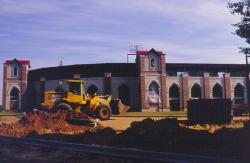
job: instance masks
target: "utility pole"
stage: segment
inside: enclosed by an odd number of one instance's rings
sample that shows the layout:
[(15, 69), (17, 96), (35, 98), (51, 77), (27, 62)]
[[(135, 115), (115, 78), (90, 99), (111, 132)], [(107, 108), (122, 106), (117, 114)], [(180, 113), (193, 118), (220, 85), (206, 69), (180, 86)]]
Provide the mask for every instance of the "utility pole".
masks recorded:
[(248, 111), (250, 117), (250, 87), (249, 72), (249, 62), (250, 54), (246, 54), (246, 78), (247, 88), (247, 92), (248, 106)]
[(242, 53), (245, 54), (246, 64), (246, 79), (247, 93), (248, 107), (248, 111), (250, 117), (250, 85), (249, 72), (250, 74), (249, 68), (249, 64), (250, 52), (250, 48), (240, 48)]
[(59, 63), (59, 66), (63, 66), (62, 59)]

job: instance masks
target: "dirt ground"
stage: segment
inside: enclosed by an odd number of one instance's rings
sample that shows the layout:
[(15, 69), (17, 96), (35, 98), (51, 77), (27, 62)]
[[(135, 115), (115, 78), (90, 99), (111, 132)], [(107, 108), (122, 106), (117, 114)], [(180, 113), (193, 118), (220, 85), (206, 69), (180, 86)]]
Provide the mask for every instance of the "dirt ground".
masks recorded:
[(18, 121), (22, 118), (22, 116), (18, 116), (8, 115), (3, 115), (5, 116), (0, 116), (0, 124), (9, 124), (14, 123)]
[(35, 111), (37, 112), (32, 112), (28, 113), (24, 116), (20, 117), (16, 116), (1, 116), (0, 133), (1, 136), (6, 136), (25, 137), (31, 134), (46, 134), (51, 133), (56, 134), (77, 135), (89, 131), (94, 133), (97, 129), (101, 127), (99, 124), (95, 125), (93, 121), (89, 117), (84, 114), (79, 113), (70, 111), (63, 111), (55, 113), (51, 113), (39, 111)]
[[(106, 121), (100, 121), (100, 124), (104, 127), (110, 127), (119, 132), (120, 131), (126, 130), (129, 126), (130, 127), (131, 122), (136, 121), (141, 121), (150, 117), (119, 117), (113, 116), (115, 117), (111, 117), (110, 120)], [(0, 116), (0, 124), (9, 124), (17, 122), (23, 117), (21, 116)], [(152, 117), (152, 119), (157, 120), (163, 119), (167, 117)], [(176, 119), (180, 120), (185, 120), (188, 118), (182, 117)]]
[[(109, 120), (107, 121), (101, 121), (100, 124), (104, 127), (110, 127), (119, 132), (120, 131), (126, 130), (130, 125), (133, 121), (141, 121), (149, 117), (118, 117), (114, 116)], [(9, 124), (14, 123), (18, 121), (23, 117), (21, 116), (0, 116), (0, 124)], [(233, 121), (247, 120), (250, 118), (247, 116), (243, 116), (245, 117), (235, 117), (234, 116)], [(158, 120), (166, 118), (167, 117), (150, 117), (151, 118), (155, 120)], [(178, 120), (185, 120), (188, 118), (184, 117), (179, 117)]]
[[(129, 147), (150, 150), (181, 153), (192, 154), (201, 154), (224, 157), (241, 158), (241, 156), (247, 156), (246, 152), (241, 155), (242, 151), (249, 151), (246, 139), (250, 125), (243, 127), (243, 122), (249, 119), (248, 116), (242, 117), (234, 117), (232, 123), (224, 129), (216, 126), (191, 126), (193, 130), (187, 130), (185, 124), (181, 128), (180, 123), (185, 123), (186, 117), (177, 118), (181, 121), (166, 119), (166, 117), (124, 117), (114, 116), (109, 120), (100, 122), (100, 129), (93, 130), (85, 126), (68, 124), (66, 120), (68, 116), (60, 114), (49, 115), (46, 113), (36, 113), (28, 114), (24, 117), (16, 116), (0, 116), (0, 135), (20, 136), (20, 137), (28, 135), (37, 138), (43, 138), (48, 139), (90, 144), (111, 145), (122, 147)], [(30, 147), (28, 148), (16, 145), (9, 144), (5, 144), (0, 141), (0, 162), (49, 162), (53, 160), (58, 160), (52, 162), (103, 162), (103, 160), (108, 160), (104, 162), (120, 162), (118, 161), (110, 160), (110, 158), (102, 158), (90, 156), (89, 155), (51, 149), (38, 149)], [(223, 129), (219, 132), (212, 132), (194, 131), (197, 130), (208, 130), (208, 128), (214, 129)], [(69, 129), (76, 134), (70, 134), (64, 135)], [(52, 130), (50, 132), (44, 132), (44, 128)], [(82, 129), (87, 132), (78, 132)], [(192, 146), (194, 149), (185, 148)], [(220, 142), (220, 146), (217, 147), (218, 142)], [(234, 131), (231, 130), (230, 127), (234, 128)], [(35, 129), (36, 133), (31, 132)], [(194, 142), (189, 140), (197, 140)], [(112, 127), (110, 128), (103, 128), (105, 127)], [(231, 149), (231, 151), (226, 150)]]
[[(100, 124), (105, 127), (110, 127), (119, 132), (120, 131), (126, 130), (129, 126), (130, 128), (130, 124), (135, 121), (141, 121), (147, 118), (152, 118), (154, 120), (158, 120), (166, 118), (167, 117), (111, 117), (110, 120), (106, 121), (101, 121)], [(180, 118), (176, 118), (179, 120), (185, 120), (187, 119), (182, 117)]]

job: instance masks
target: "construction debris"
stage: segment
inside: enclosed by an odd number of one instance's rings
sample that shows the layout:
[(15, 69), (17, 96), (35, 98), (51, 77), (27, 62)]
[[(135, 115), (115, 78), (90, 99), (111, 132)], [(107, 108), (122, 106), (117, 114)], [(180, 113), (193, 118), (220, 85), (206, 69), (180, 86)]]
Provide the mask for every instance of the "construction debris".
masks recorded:
[[(100, 128), (100, 125), (94, 122), (96, 122), (96, 121), (83, 114), (70, 111), (66, 111), (55, 113), (50, 113), (39, 111), (35, 111), (33, 112), (27, 113), (24, 117), (17, 122), (12, 124), (1, 124), (0, 127), (0, 135), (5, 136), (25, 137), (32, 133), (41, 134), (49, 133), (54, 134), (65, 134), (70, 135), (75, 134), (79, 134), (83, 133), (87, 131), (94, 131), (99, 128)], [(74, 122), (74, 118), (79, 120)]]

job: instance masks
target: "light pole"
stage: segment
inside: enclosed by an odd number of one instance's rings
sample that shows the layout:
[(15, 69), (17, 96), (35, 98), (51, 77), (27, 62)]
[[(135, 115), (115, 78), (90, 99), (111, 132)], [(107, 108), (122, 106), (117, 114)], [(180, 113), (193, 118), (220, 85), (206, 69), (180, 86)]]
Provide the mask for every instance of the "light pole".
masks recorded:
[(245, 54), (246, 64), (246, 79), (247, 93), (248, 107), (248, 111), (250, 117), (250, 87), (249, 72), (249, 64), (250, 52), (250, 48), (240, 48), (242, 53)]

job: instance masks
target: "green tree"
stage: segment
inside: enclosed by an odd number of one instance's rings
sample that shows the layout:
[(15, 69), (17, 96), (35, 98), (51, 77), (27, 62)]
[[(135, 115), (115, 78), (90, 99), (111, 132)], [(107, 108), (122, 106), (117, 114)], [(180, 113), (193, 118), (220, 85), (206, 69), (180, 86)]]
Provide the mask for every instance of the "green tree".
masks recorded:
[[(250, 45), (250, 0), (241, 0), (237, 2), (228, 3), (228, 7), (233, 15), (239, 15), (241, 19), (240, 22), (232, 25), (236, 27), (235, 33), (233, 33), (243, 38), (244, 38), (249, 45)], [(250, 55), (250, 48), (248, 47), (239, 47), (241, 52), (247, 55)]]
[[(233, 34), (235, 34), (246, 40), (247, 44), (249, 44), (250, 46), (250, 0), (240, 0), (237, 2), (228, 3), (228, 7), (233, 15), (237, 14), (238, 15), (241, 17), (240, 22), (232, 25), (236, 27), (235, 33)], [(250, 93), (249, 95), (250, 90), (249, 69), (249, 62), (248, 58), (250, 57), (250, 50), (249, 46), (247, 47), (238, 47), (240, 48), (240, 52), (246, 55), (246, 61), (247, 65), (246, 70), (246, 78), (247, 88), (248, 96), (247, 94), (248, 102), (248, 107), (249, 117), (250, 115)]]

